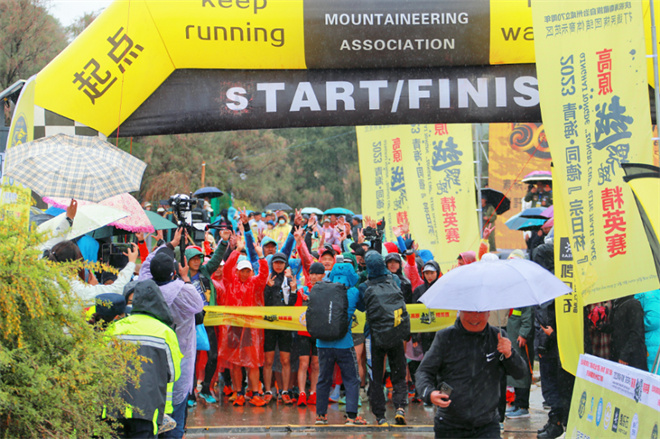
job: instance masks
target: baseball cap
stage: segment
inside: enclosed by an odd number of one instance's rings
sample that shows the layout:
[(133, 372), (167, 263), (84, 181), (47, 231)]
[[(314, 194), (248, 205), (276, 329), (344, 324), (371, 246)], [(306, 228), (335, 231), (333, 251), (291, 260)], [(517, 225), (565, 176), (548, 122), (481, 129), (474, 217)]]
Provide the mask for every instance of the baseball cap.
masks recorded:
[(324, 246), (324, 247), (320, 253), (319, 256), (322, 256), (326, 254), (329, 254), (334, 257), (336, 253), (332, 247), (328, 247)]
[(325, 269), (323, 265), (319, 262), (315, 262), (311, 264), (309, 272), (311, 274), (325, 274)]
[(167, 252), (162, 249), (152, 258), (150, 266), (150, 271), (155, 282), (166, 282), (172, 279), (172, 276), (174, 272), (174, 258), (171, 251)]
[(423, 268), (422, 272), (433, 271), (433, 272), (437, 272), (437, 271), (436, 267), (432, 264), (425, 264)]
[(114, 293), (104, 293), (96, 296), (95, 300), (96, 304), (96, 312), (99, 316), (112, 319), (113, 318), (124, 313), (126, 306), (126, 301), (123, 295)]
[(163, 207), (158, 207), (157, 212), (160, 213), (165, 212), (165, 208)]
[(241, 261), (237, 263), (237, 270), (241, 270), (247, 268), (251, 270), (252, 270), (252, 266), (250, 262), (246, 259)]
[(279, 252), (274, 254), (271, 260), (271, 262), (280, 261), (286, 263), (287, 261), (286, 255), (283, 253)]

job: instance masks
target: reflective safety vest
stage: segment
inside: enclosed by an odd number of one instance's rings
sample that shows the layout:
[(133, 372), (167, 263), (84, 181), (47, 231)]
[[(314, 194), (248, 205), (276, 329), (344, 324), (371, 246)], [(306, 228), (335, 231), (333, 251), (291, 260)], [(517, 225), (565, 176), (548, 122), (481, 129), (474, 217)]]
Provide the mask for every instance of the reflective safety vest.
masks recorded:
[(162, 421), (164, 413), (173, 413), (172, 398), (173, 385), (180, 375), (180, 364), (183, 357), (175, 331), (154, 317), (144, 314), (133, 314), (115, 322), (108, 327), (106, 334), (117, 337), (122, 340), (137, 344), (138, 348), (137, 354), (150, 360), (141, 363), (143, 372), (140, 376), (139, 388), (128, 382), (122, 396), (127, 403), (126, 410), (122, 417), (149, 420), (153, 422), (155, 435)]

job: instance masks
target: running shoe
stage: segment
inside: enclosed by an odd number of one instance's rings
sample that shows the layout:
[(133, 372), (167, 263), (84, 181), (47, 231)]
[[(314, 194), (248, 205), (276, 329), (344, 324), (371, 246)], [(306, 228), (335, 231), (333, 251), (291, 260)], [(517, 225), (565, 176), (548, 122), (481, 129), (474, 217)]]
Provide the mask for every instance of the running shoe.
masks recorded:
[(233, 393), (233, 389), (230, 387), (226, 385), (225, 385), (223, 389), (223, 394), (226, 396), (231, 396)]
[(335, 403), (339, 401), (340, 397), (340, 386), (338, 385), (336, 386), (335, 386), (333, 390), (329, 396), (329, 400), (331, 403)]
[(255, 395), (250, 399), (249, 403), (254, 406), (258, 407), (262, 407), (267, 404), (265, 400), (263, 399), (261, 395)]
[(217, 400), (209, 393), (199, 393), (198, 396), (202, 398), (209, 404), (213, 404), (217, 403)]
[(237, 400), (238, 396), (238, 393), (234, 391), (228, 399), (229, 402), (233, 402)]
[(190, 399), (187, 401), (187, 405), (190, 409), (191, 408), (197, 405), (197, 402), (194, 400)]
[(245, 404), (246, 400), (244, 395), (238, 395), (237, 399), (233, 402), (233, 405), (236, 406), (242, 406)]
[(307, 399), (307, 405), (316, 405), (316, 392), (312, 392)]
[[(344, 396), (340, 398), (338, 402), (339, 404), (344, 405), (346, 404), (346, 397)], [(359, 396), (358, 399), (358, 407), (361, 407), (362, 405), (361, 396)]]
[(315, 425), (327, 425), (328, 423), (327, 415), (317, 415), (315, 423)]
[(389, 426), (388, 422), (386, 418), (380, 418), (378, 419), (377, 420), (377, 425), (382, 426)]
[(273, 398), (273, 395), (271, 391), (267, 391), (264, 395), (264, 398), (263, 398), (266, 403), (267, 404), (271, 402)]
[(531, 417), (530, 416), (528, 409), (518, 408), (514, 411), (509, 413), (506, 413), (506, 417), (510, 419), (527, 418)]
[(406, 411), (402, 408), (396, 409), (395, 422), (398, 425), (406, 425), (405, 412)]
[(367, 425), (368, 423), (365, 419), (358, 415), (353, 419), (348, 417), (348, 415), (345, 415), (346, 419), (345, 425)]
[(300, 393), (297, 400), (297, 405), (299, 406), (303, 406), (303, 407), (307, 405), (307, 397), (305, 392), (300, 392)]
[(284, 391), (283, 393), (282, 391), (282, 399), (283, 403), (287, 405), (291, 405), (295, 403), (294, 402), (291, 397), (288, 391)]

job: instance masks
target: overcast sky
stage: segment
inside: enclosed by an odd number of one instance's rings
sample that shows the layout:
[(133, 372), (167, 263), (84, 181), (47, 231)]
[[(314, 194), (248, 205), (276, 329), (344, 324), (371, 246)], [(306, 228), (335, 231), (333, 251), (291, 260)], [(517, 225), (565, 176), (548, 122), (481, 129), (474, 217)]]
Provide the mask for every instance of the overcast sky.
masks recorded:
[(50, 13), (59, 20), (62, 25), (66, 27), (73, 23), (77, 18), (88, 12), (97, 12), (104, 9), (114, 1), (112, 0), (50, 0)]

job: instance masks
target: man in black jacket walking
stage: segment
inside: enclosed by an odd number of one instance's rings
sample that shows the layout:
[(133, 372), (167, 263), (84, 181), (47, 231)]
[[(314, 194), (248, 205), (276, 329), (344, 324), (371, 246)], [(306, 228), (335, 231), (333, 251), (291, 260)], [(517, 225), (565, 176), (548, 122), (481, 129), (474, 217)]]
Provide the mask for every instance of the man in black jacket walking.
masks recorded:
[(506, 338), (506, 334), (488, 325), (489, 312), (478, 312), (460, 311), (459, 316), (454, 325), (438, 332), (429, 351), (425, 355), (416, 373), (416, 383), (418, 391), (424, 401), (438, 406), (434, 424), (435, 438), (483, 438), (500, 437), (500, 429), (498, 417), (498, 407), (501, 377), (506, 373), (517, 379), (523, 378), (527, 366), (522, 358), (512, 349), (510, 340)]

